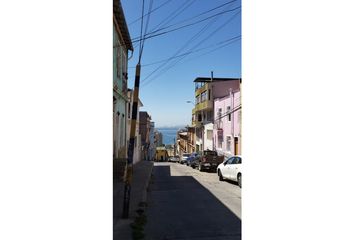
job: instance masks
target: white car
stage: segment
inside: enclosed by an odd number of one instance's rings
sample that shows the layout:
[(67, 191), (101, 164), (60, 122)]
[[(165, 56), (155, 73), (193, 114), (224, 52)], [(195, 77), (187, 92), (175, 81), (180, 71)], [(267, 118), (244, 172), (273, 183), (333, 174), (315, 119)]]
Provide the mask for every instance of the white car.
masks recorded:
[(241, 188), (242, 184), (242, 166), (241, 168), (242, 163), (242, 159), (240, 155), (236, 155), (238, 156), (233, 156), (229, 158), (222, 163), (218, 165), (217, 169), (217, 173), (219, 177), (219, 180), (222, 181), (225, 179), (231, 180), (237, 182), (240, 188)]

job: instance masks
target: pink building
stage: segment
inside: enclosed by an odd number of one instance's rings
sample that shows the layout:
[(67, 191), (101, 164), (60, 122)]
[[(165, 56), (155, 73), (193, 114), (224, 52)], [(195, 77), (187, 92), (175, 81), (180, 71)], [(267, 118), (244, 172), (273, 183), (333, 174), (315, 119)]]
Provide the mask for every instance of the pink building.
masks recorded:
[(229, 78), (199, 77), (194, 80), (195, 84), (195, 107), (192, 111), (192, 125), (195, 129), (195, 151), (198, 152), (202, 150), (215, 149), (214, 140), (214, 118), (215, 120), (214, 101), (215, 99), (222, 98), (229, 95), (230, 91), (239, 91), (240, 78)]
[(214, 147), (220, 155), (223, 155), (227, 157), (234, 155), (241, 155), (241, 104), (240, 83), (238, 80), (236, 88), (229, 88), (229, 94), (222, 97), (214, 98), (214, 126), (213, 133)]

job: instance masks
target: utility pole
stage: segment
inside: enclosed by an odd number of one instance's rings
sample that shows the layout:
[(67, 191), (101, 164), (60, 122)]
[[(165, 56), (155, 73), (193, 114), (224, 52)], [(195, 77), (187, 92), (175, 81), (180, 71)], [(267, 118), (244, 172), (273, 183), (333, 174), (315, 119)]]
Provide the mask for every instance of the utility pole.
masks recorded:
[(133, 101), (132, 114), (131, 123), (130, 136), (128, 150), (128, 156), (126, 165), (125, 176), (124, 200), (123, 205), (123, 214), (122, 218), (128, 218), (129, 216), (130, 195), (131, 189), (132, 178), (133, 170), (133, 160), (135, 140), (136, 127), (137, 111), (139, 98), (140, 72), (141, 67), (140, 62), (136, 65), (136, 72), (134, 89), (133, 96)]

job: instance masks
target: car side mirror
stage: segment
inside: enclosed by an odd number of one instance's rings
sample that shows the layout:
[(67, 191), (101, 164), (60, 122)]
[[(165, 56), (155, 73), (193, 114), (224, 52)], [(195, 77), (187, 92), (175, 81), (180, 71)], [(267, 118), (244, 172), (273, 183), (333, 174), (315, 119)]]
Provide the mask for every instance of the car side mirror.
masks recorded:
[(224, 166), (228, 163), (226, 162), (222, 163), (224, 164)]

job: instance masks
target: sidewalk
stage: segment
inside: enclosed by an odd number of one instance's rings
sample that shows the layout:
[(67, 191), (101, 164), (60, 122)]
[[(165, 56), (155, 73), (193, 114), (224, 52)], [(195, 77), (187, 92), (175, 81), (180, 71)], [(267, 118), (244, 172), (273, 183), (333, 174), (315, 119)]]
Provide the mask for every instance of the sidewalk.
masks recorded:
[(133, 222), (136, 215), (136, 210), (139, 209), (139, 202), (146, 202), (146, 193), (148, 184), (150, 180), (151, 173), (153, 168), (153, 161), (141, 161), (134, 165), (133, 166), (133, 176), (130, 197), (130, 204), (129, 219), (122, 219), (123, 206), (124, 188), (124, 182), (117, 180), (113, 180), (113, 240), (131, 240), (132, 238), (131, 230), (130, 225)]

